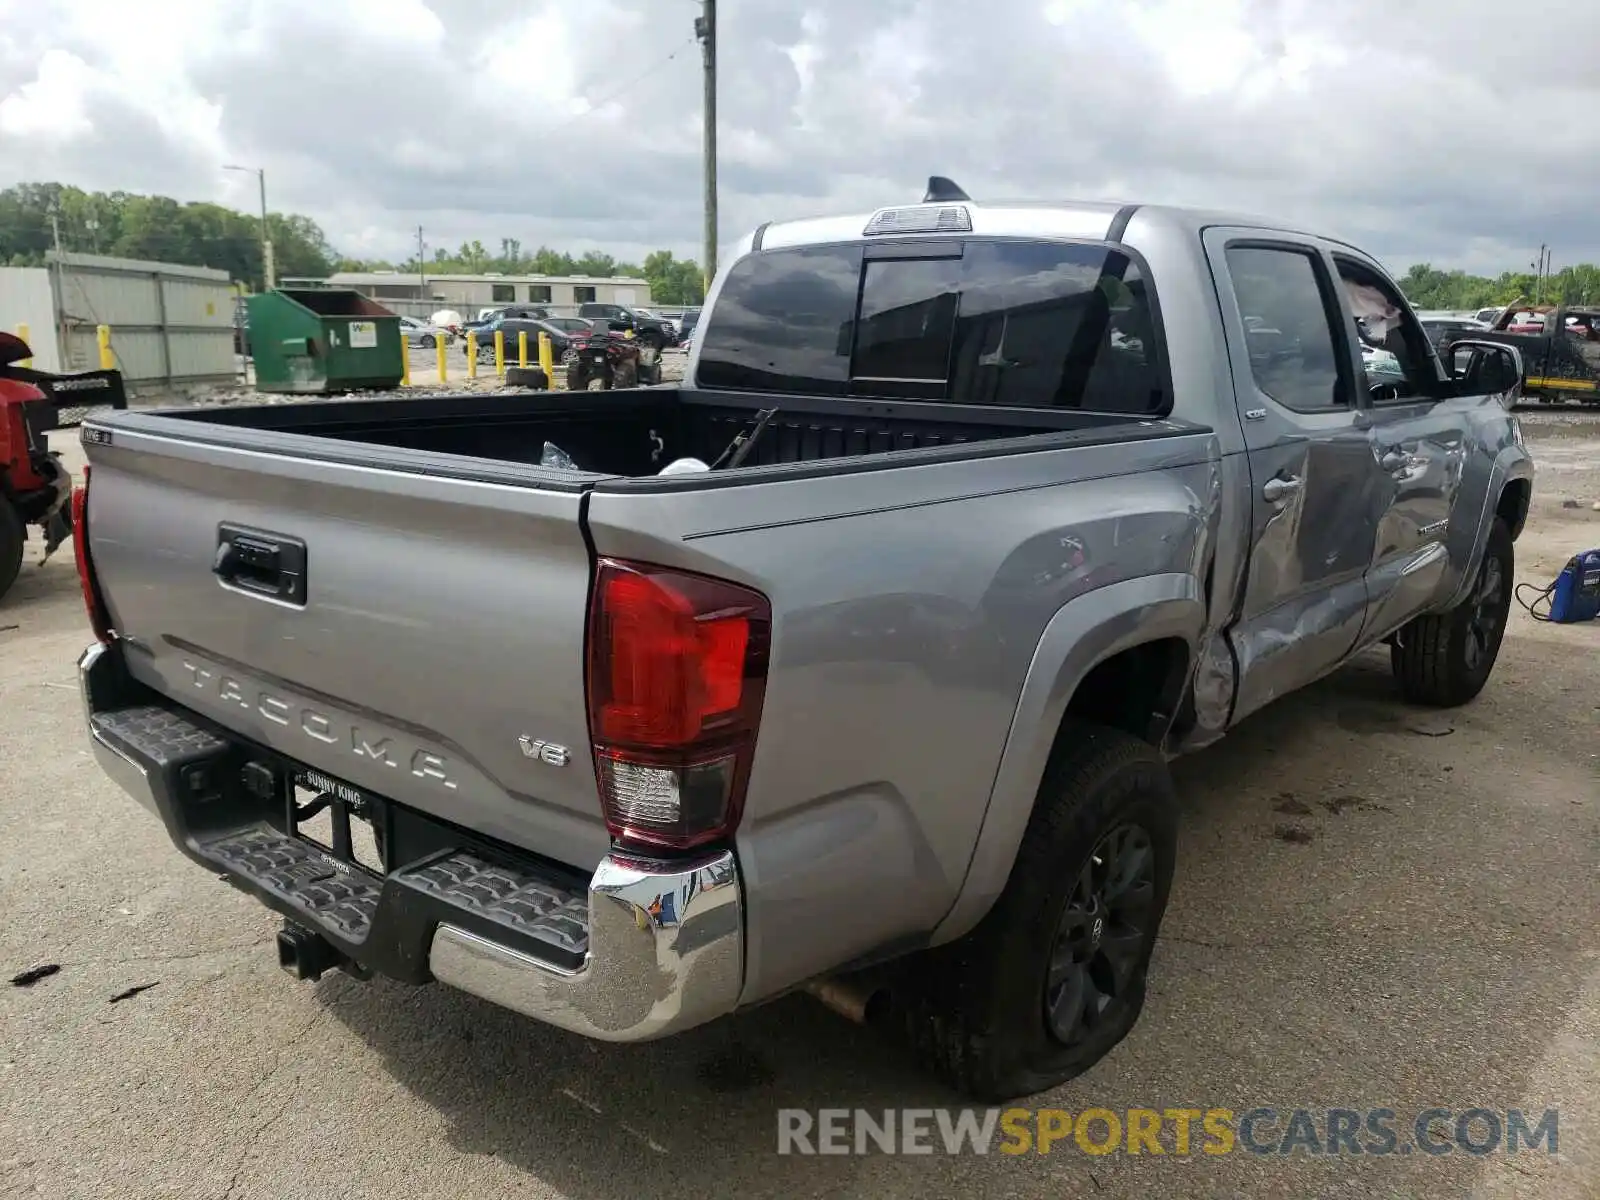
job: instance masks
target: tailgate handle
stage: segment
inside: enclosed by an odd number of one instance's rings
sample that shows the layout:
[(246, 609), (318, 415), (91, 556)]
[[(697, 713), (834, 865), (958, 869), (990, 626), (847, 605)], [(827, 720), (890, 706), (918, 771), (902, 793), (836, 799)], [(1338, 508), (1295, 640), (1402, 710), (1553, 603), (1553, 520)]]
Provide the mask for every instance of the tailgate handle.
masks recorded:
[(212, 567), (213, 572), (224, 585), (253, 594), (298, 606), (305, 605), (307, 554), (305, 543), (300, 539), (223, 522), (218, 528), (218, 543)]

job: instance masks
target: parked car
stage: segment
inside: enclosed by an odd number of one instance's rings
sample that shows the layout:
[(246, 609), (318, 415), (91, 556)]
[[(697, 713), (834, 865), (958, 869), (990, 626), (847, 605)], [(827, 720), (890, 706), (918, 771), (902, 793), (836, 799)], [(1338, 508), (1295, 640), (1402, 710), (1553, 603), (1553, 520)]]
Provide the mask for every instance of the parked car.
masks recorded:
[(595, 326), (595, 320), (577, 317), (548, 317), (545, 323), (568, 335), (580, 333), (585, 334), (589, 333)]
[[(554, 323), (560, 319), (540, 320), (513, 318), (498, 318), (475, 331), (477, 354), (480, 363), (494, 363), (494, 334), (499, 331), (504, 337), (504, 353), (506, 362), (517, 362), (519, 355), (519, 334), (526, 332), (528, 336), (530, 362), (535, 361), (538, 350), (538, 336), (542, 331), (551, 337), (553, 357), (559, 362), (567, 357), (572, 338), (578, 335)], [(587, 333), (588, 323), (582, 323)], [(469, 353), (465, 345), (462, 353)]]
[[(1401, 696), (1423, 706), (1465, 705), (1486, 686), (1501, 646), (1534, 470), (1512, 413), (1519, 355), (1480, 339), (1449, 373), (1377, 260), (1345, 243), (1285, 224), (1163, 207), (984, 205), (935, 179), (927, 200), (829, 220), (770, 223), (729, 249), (682, 386), (205, 409), (128, 411), (89, 419), (78, 558), (94, 641), (78, 662), (91, 751), (192, 860), (284, 916), (276, 959), (302, 980), (330, 970), (450, 986), (595, 1039), (632, 1042), (665, 1036), (803, 988), (842, 1011), (883, 1017), (931, 1067), (985, 1102), (1040, 1092), (1090, 1068), (1135, 1026), (1180, 847), (1170, 758), (1211, 744), (1266, 705), (1384, 643)], [(1402, 366), (1398, 380), (1373, 383), (1357, 369), (1355, 295), (1379, 295), (1394, 316), (1373, 327)], [(1359, 853), (1328, 865), (1362, 879)]]
[(1449, 344), (1460, 337), (1471, 337), (1491, 327), (1485, 323), (1472, 318), (1446, 318), (1426, 319), (1420, 321), (1423, 330), (1438, 353), (1443, 356)]
[(622, 325), (631, 330), (640, 341), (658, 351), (666, 347), (676, 345), (679, 337), (677, 329), (668, 322), (648, 316), (637, 310), (622, 305), (598, 303), (587, 303), (579, 306), (578, 316), (582, 318), (602, 320)]
[(447, 344), (454, 340), (454, 335), (448, 329), (409, 316), (400, 316), (399, 323), (401, 332), (408, 344), (425, 348), (432, 348), (441, 341)]
[(493, 322), (504, 319), (543, 320), (549, 317), (548, 308), (540, 306), (514, 305), (486, 310), (476, 319), (463, 324), (461, 331), (463, 337), (470, 332), (476, 332), (481, 336), (486, 328), (492, 333)]

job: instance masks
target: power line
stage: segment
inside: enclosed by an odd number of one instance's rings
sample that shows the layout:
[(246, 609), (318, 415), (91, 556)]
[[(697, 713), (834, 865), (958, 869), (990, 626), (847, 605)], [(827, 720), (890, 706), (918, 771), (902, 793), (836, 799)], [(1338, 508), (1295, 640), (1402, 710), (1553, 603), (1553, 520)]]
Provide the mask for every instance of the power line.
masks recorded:
[(674, 48), (671, 52), (641, 73), (596, 101), (591, 101), (589, 108), (547, 128), (546, 132), (562, 129), (576, 121), (589, 116), (658, 73), (674, 60), (686, 49), (697, 41), (697, 36), (692, 36)]

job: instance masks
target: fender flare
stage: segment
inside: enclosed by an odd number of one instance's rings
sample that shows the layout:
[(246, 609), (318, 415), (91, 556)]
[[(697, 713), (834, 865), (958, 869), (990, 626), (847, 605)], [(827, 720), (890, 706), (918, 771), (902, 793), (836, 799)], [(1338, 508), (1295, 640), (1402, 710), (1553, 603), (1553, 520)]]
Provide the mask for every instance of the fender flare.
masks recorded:
[(1480, 512), (1473, 530), (1473, 540), (1466, 556), (1462, 575), (1448, 601), (1432, 611), (1447, 611), (1463, 601), (1477, 576), (1486, 547), (1489, 528), (1496, 515), (1501, 495), (1508, 484), (1515, 481), (1527, 481), (1531, 486), (1535, 473), (1532, 458), (1523, 446), (1512, 444), (1502, 448), (1492, 465)]
[(963, 936), (981, 920), (1004, 889), (1034, 805), (1049, 756), (1068, 705), (1079, 684), (1095, 666), (1121, 651), (1152, 641), (1178, 637), (1190, 647), (1190, 668), (1206, 624), (1206, 607), (1199, 580), (1187, 574), (1163, 573), (1116, 582), (1078, 596), (1059, 609), (1044, 629), (1026, 674), (962, 885), (952, 905), (930, 938), (934, 945)]

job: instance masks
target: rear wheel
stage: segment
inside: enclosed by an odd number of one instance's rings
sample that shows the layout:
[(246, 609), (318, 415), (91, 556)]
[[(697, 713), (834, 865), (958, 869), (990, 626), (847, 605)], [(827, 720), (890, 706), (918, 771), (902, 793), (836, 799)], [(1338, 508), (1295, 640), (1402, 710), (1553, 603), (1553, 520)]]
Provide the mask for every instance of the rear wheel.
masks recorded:
[(899, 1004), (911, 1042), (926, 1064), (956, 1087), (982, 1101), (994, 1102), (1044, 1091), (1089, 1069), (1128, 1035), (1142, 1011), (1147, 968), (1170, 891), (1176, 848), (1176, 801), (1165, 763), (1157, 749), (1120, 731), (1073, 721), (1064, 727), (1005, 890), (979, 925), (962, 939), (927, 953), (910, 967), (909, 989)]
[(434, 335), (430, 334), (424, 334), (420, 339), (420, 345), (426, 349), (433, 349), (436, 345), (436, 339)]
[(1401, 629), (1391, 645), (1391, 667), (1405, 698), (1414, 703), (1450, 708), (1470, 702), (1481, 692), (1493, 670), (1509, 616), (1514, 577), (1514, 544), (1507, 524), (1497, 517), (1491, 525), (1482, 562), (1469, 594), (1461, 603), (1447, 612), (1417, 617)]
[(4, 497), (0, 497), (0, 598), (8, 591), (19, 574), (24, 551), (25, 529), (19, 513)]

